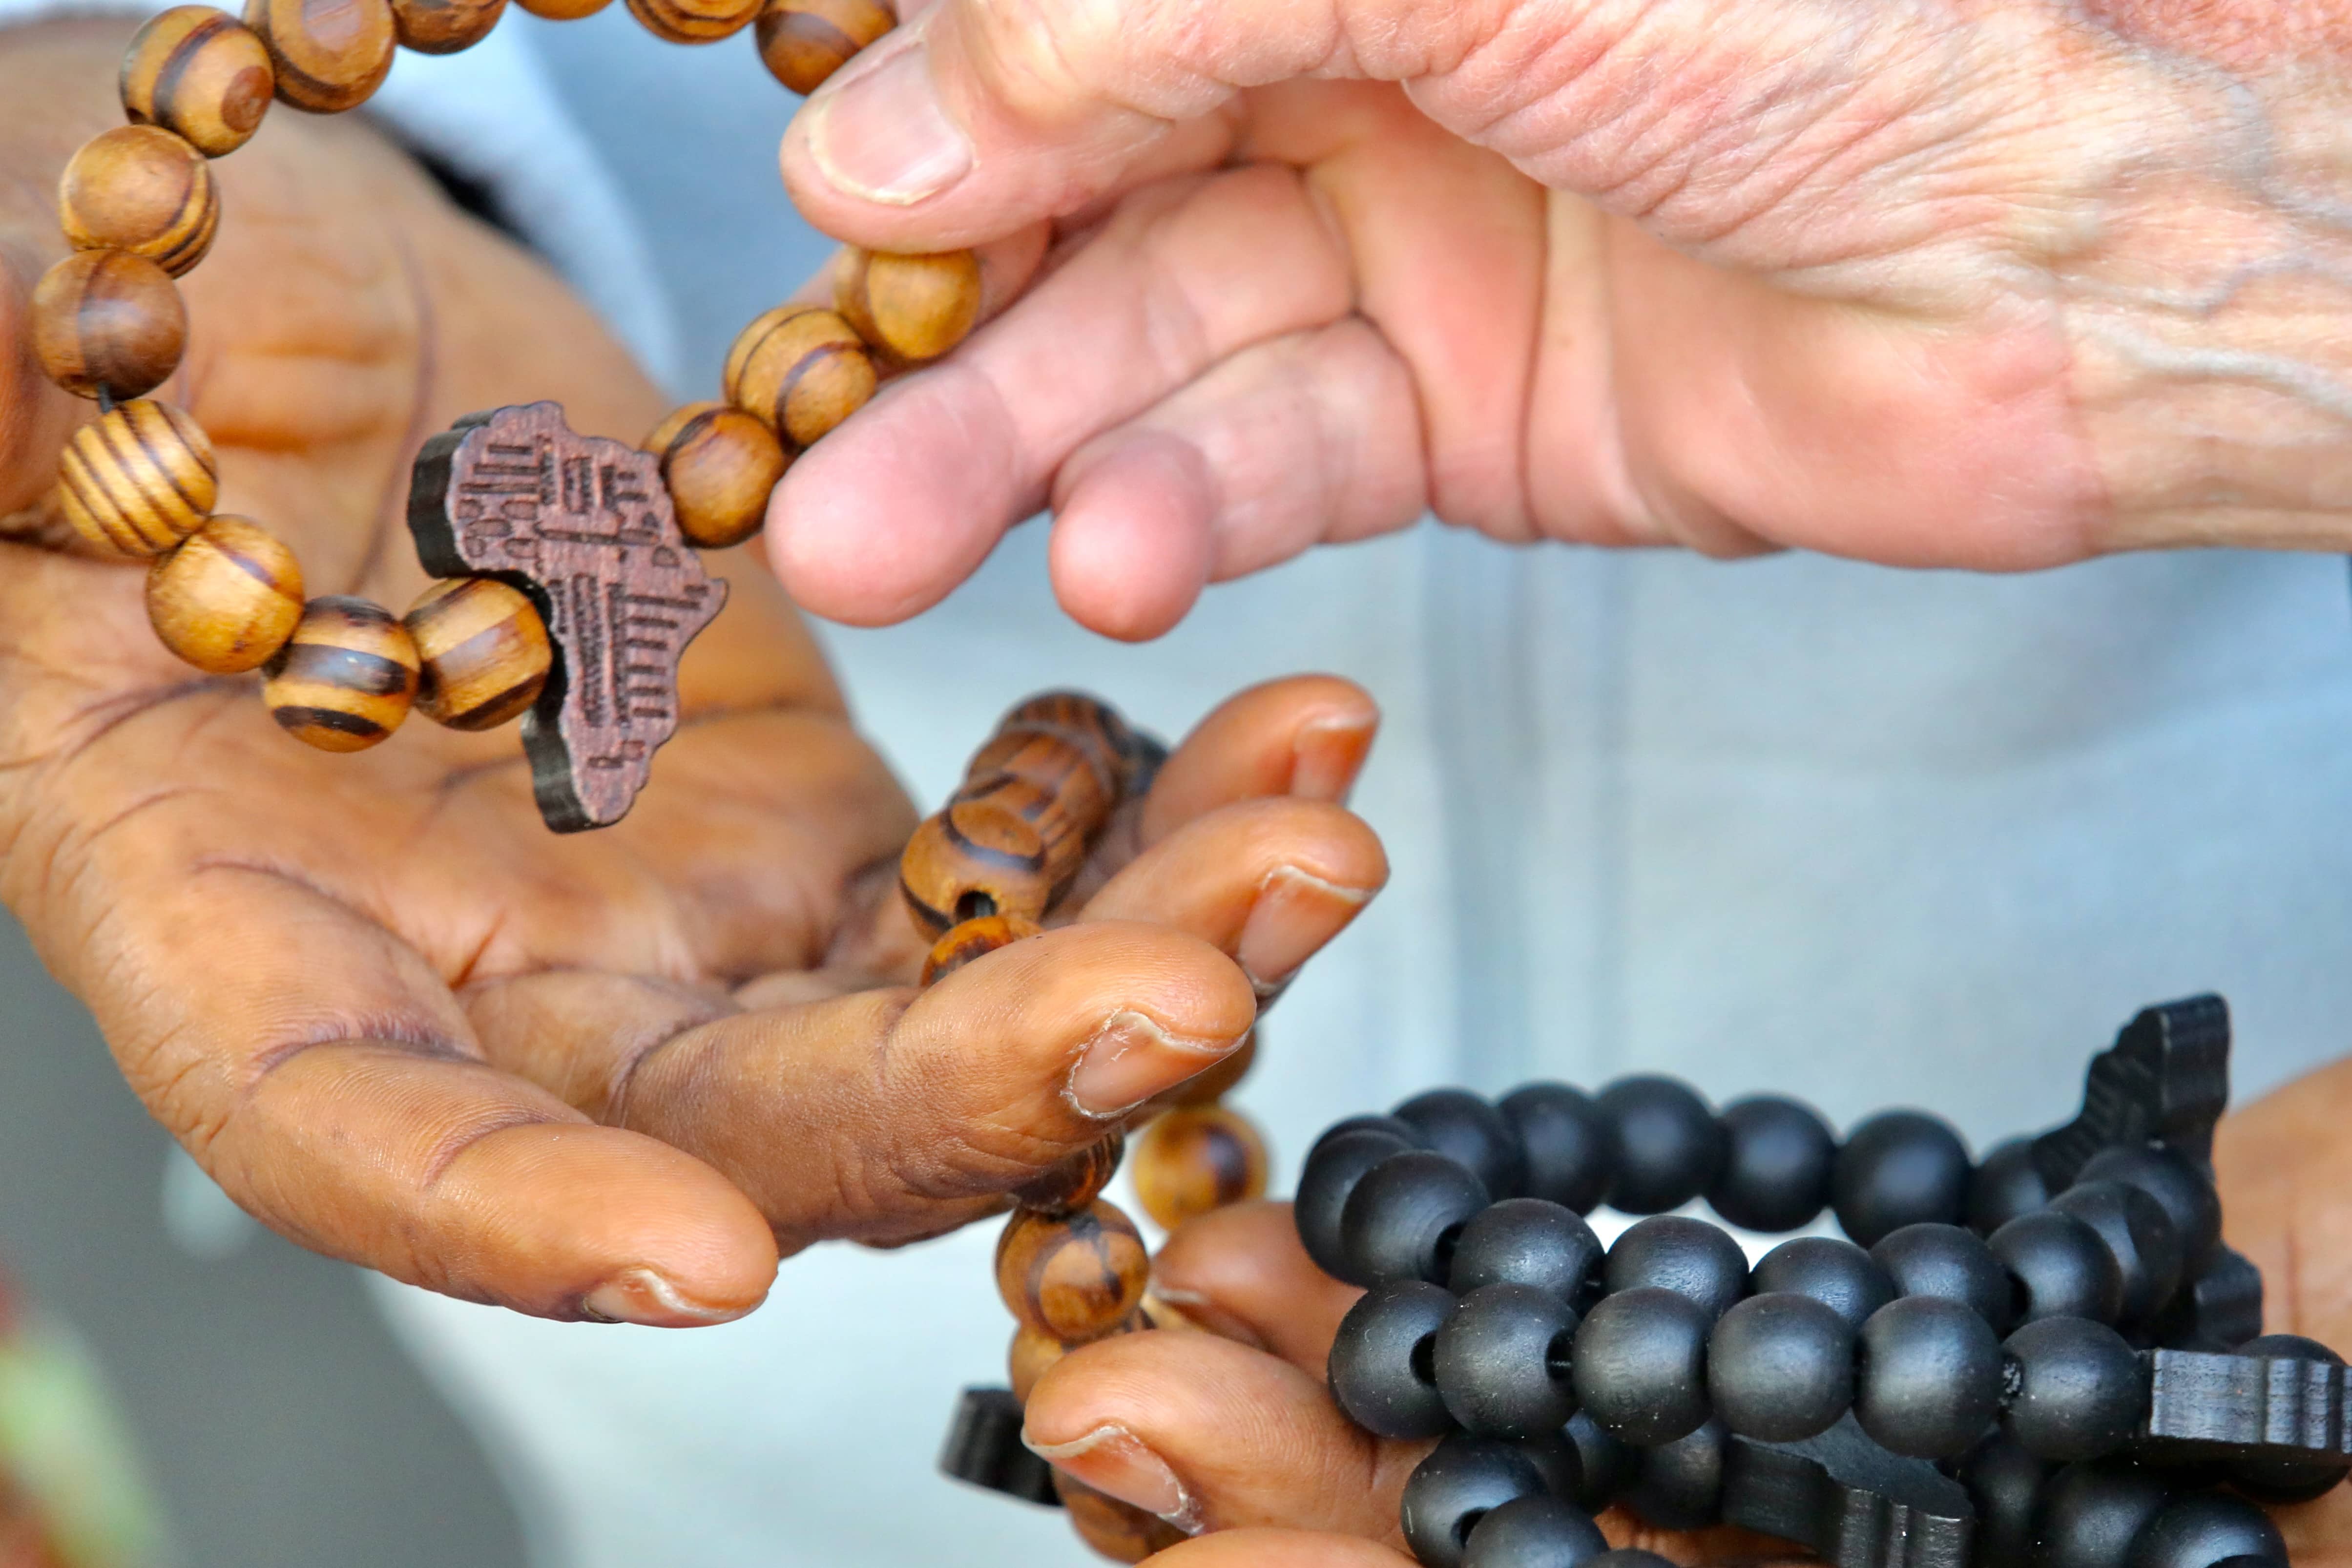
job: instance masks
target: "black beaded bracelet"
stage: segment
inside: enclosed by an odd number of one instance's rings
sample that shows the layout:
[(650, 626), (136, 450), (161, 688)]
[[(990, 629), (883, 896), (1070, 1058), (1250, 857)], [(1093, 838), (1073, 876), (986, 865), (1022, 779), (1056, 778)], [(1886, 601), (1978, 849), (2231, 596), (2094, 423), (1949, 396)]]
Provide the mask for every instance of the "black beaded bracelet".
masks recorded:
[[(2219, 998), (2200, 997), (2143, 1012), (2089, 1068), (2083, 1112), (2062, 1129), (2002, 1145), (1977, 1167), (1949, 1126), (1912, 1110), (1874, 1116), (1840, 1144), (1811, 1109), (1778, 1097), (1746, 1100), (1717, 1117), (1689, 1087), (1659, 1077), (1623, 1079), (1591, 1098), (1559, 1084), (1527, 1085), (1492, 1106), (1464, 1090), (1440, 1089), (1330, 1129), (1309, 1153), (1294, 1212), (1305, 1248), (1329, 1273), (1370, 1289), (1340, 1327), (1328, 1366), (1334, 1397), (1355, 1423), (1382, 1436), (1444, 1439), (1407, 1487), (1403, 1531), (1430, 1568), (1572, 1568), (1605, 1548), (1589, 1515), (1612, 1500), (1668, 1529), (1730, 1521), (1802, 1541), (1849, 1568), (2013, 1563), (2032, 1546), (2037, 1568), (2209, 1568), (2237, 1556), (2284, 1565), (2284, 1544), (2259, 1507), (2205, 1484), (2215, 1476), (2264, 1501), (2315, 1497), (2350, 1469), (2340, 1357), (2294, 1335), (2259, 1339), (2261, 1278), (2225, 1246), (2210, 1165), (2211, 1130), (2227, 1099), (2228, 1014)], [(1852, 1239), (1797, 1237), (1749, 1267), (1737, 1241), (1703, 1219), (1660, 1213), (1699, 1198), (1748, 1230), (1791, 1230), (1832, 1208)], [(1603, 1202), (1643, 1217), (1605, 1251), (1580, 1215)]]

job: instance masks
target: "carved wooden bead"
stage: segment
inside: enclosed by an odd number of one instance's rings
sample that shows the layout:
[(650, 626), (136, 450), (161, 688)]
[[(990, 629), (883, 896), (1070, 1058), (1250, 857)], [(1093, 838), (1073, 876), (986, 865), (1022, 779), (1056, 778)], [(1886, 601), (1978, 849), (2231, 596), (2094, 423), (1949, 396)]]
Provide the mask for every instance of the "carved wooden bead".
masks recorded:
[(943, 933), (927, 955), (918, 984), (926, 987), (972, 961), (1013, 942), (1042, 933), (1042, 928), (1031, 921), (1016, 915), (996, 914), (963, 921)]
[(811, 305), (785, 305), (761, 314), (733, 342), (726, 363), (722, 384), (729, 402), (763, 421), (794, 450), (804, 449), (862, 406), (873, 395), (877, 375), (861, 341), (846, 321), (832, 310)]
[(163, 644), (183, 660), (211, 674), (234, 674), (258, 668), (287, 643), (304, 611), (303, 584), (299, 563), (290, 547), (247, 519), (218, 514), (150, 568), (145, 597), (152, 625)]
[(391, 0), (396, 39), (401, 46), (424, 54), (446, 54), (463, 51), (491, 33), (504, 10), (507, 0)]
[(756, 37), (761, 58), (773, 77), (791, 90), (804, 95), (811, 93), (857, 52), (874, 43), (897, 24), (893, 10), (880, 0), (767, 0), (758, 14)]
[(760, 0), (627, 0), (629, 10), (648, 31), (666, 41), (681, 44), (704, 44), (727, 37), (749, 24), (757, 13)]
[(1140, 1237), (1129, 1217), (1113, 1205), (1097, 1200), (1082, 1211), (1054, 1218), (1033, 1211), (1016, 1211), (1002, 1235), (996, 1253), (996, 1277), (1002, 1298), (1019, 1321), (1070, 1343), (1085, 1342), (1118, 1330), (1139, 1305), (1148, 1276), (1149, 1258)]
[(68, 163), (59, 183), (59, 217), (68, 240), (79, 249), (114, 248), (144, 258), (176, 278), (192, 268), (206, 253), (217, 230), (221, 208), (208, 161), (195, 147), (172, 132), (154, 126), (127, 125), (105, 132), (83, 145)]
[(1238, 1112), (1219, 1105), (1171, 1110), (1150, 1123), (1137, 1140), (1133, 1170), (1137, 1194), (1146, 1213), (1164, 1228), (1171, 1230), (1200, 1215), (1264, 1195), (1267, 1179), (1267, 1157), (1263, 1139), (1254, 1125)]
[(544, 19), (555, 21), (579, 20), (600, 12), (611, 4), (611, 0), (516, 0), (522, 9)]
[(268, 662), (264, 698), (278, 723), (294, 737), (324, 751), (354, 752), (385, 740), (405, 719), (419, 683), (419, 662), (415, 647), (403, 625), (383, 607), (357, 597), (328, 596), (310, 601), (289, 641)]
[(528, 595), (504, 583), (486, 576), (446, 580), (425, 590), (402, 621), (414, 642), (421, 668), (416, 703), (431, 719), (449, 728), (470, 731), (492, 729), (520, 716), (539, 697), (551, 668), (551, 644), (543, 621)]
[(227, 15), (208, 5), (179, 5), (155, 16), (142, 26), (127, 49), (120, 72), (120, 92), (127, 117), (133, 124), (160, 126), (177, 134), (207, 156), (219, 157), (238, 149), (258, 130), (276, 86), (268, 47), (257, 35)]
[(1098, 1197), (1117, 1173), (1125, 1150), (1124, 1134), (1117, 1131), (1061, 1160), (1013, 1193), (1020, 1206), (1053, 1217), (1066, 1216), (1087, 1206)]
[(866, 342), (895, 363), (913, 364), (935, 359), (950, 352), (971, 331), (978, 319), (982, 300), (981, 272), (976, 257), (969, 249), (934, 254), (879, 253), (848, 246), (836, 259), (834, 273), (835, 307)]
[(691, 543), (705, 549), (725, 548), (743, 542), (763, 525), (769, 496), (790, 462), (775, 435), (759, 418), (719, 403), (689, 403), (669, 415), (641, 445), (656, 458), (681, 531)]
[(216, 498), (216, 465), (211, 442), (193, 417), (172, 405), (142, 399), (121, 404), (76, 432), (67, 444), (59, 468), (61, 510), (79, 532), (96, 546), (142, 558), (169, 550), (203, 525)]
[(139, 396), (163, 384), (178, 365), (185, 342), (187, 322), (184, 307), (169, 276), (152, 261), (119, 249), (80, 250), (52, 266), (36, 284), (31, 299), (32, 333), (37, 354), (51, 380), (72, 394), (95, 399), (101, 390), (119, 401)]
[(244, 20), (268, 46), (278, 99), (298, 108), (321, 113), (341, 112), (359, 106), (370, 98), (392, 68), (397, 30), (389, 0), (248, 0)]

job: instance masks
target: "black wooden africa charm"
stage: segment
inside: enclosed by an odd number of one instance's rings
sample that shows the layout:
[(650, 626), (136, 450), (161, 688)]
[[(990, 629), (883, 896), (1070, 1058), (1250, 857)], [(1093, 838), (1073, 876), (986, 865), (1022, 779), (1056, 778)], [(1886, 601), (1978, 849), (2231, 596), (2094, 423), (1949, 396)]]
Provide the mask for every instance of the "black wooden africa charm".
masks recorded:
[(554, 652), (549, 679), (522, 728), (539, 808), (551, 828), (566, 833), (609, 826), (625, 816), (648, 778), (653, 752), (674, 735), (679, 718), (677, 668), (687, 644), (719, 614), (728, 584), (709, 577), (681, 535), (654, 457), (613, 439), (579, 436), (565, 425), (560, 405), (542, 402), (469, 416), (425, 443), (415, 461), (408, 518), (423, 565), (437, 577), (492, 574), (528, 593), (544, 618)]

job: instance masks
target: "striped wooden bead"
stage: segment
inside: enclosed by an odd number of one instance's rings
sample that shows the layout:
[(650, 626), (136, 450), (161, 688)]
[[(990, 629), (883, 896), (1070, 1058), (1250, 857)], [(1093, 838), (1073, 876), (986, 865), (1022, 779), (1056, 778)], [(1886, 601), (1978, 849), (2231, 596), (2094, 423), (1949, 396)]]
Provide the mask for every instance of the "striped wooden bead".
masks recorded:
[(656, 456), (681, 531), (689, 542), (705, 549), (726, 548), (748, 539), (763, 525), (770, 495), (790, 462), (776, 436), (760, 419), (726, 405), (706, 402), (686, 405), (670, 415), (646, 438), (641, 448)]
[(1113, 706), (1082, 690), (1055, 689), (1032, 695), (1015, 705), (1000, 720), (990, 742), (977, 753), (967, 769), (968, 778), (999, 765), (1000, 747), (1005, 755), (1025, 737), (1041, 733), (1056, 737), (1083, 749), (1113, 795), (1122, 800), (1134, 792), (1147, 745)]
[(120, 70), (119, 89), (127, 117), (133, 124), (160, 126), (177, 134), (207, 156), (219, 157), (240, 148), (258, 129), (276, 87), (268, 49), (257, 35), (225, 13), (209, 6), (186, 4), (157, 14), (141, 27), (128, 47)]
[(304, 608), (302, 575), (292, 549), (249, 520), (224, 514), (213, 518), (151, 567), (145, 590), (150, 621), (163, 644), (184, 661), (212, 674), (234, 674), (258, 668), (289, 639)]
[(1117, 1131), (1055, 1163), (1036, 1177), (1013, 1191), (1019, 1206), (1054, 1217), (1063, 1217), (1093, 1204), (1117, 1174), (1125, 1149), (1124, 1134)]
[(1065, 734), (1036, 729), (1001, 730), (974, 757), (961, 793), (978, 793), (1000, 775), (1009, 775), (1050, 798), (1058, 816), (1076, 825), (1080, 835), (1090, 835), (1115, 809), (1119, 801), (1120, 775), (1115, 766), (1104, 767), (1088, 748)]
[(944, 810), (920, 823), (901, 855), (900, 883), (903, 899), (920, 927), (936, 934), (959, 922), (987, 915), (1013, 915), (1038, 922), (1082, 863), (1086, 847), (1082, 826), (1060, 815), (1051, 795), (1007, 774), (998, 773), (978, 791), (961, 793)]
[(833, 272), (835, 309), (869, 346), (892, 363), (917, 364), (945, 355), (967, 336), (978, 321), (982, 301), (981, 270), (975, 255), (970, 249), (933, 254), (894, 254), (847, 247), (836, 257)]
[(522, 9), (543, 19), (554, 21), (570, 21), (582, 19), (604, 10), (612, 0), (515, 0)]
[(1001, 1296), (1018, 1321), (1071, 1344), (1089, 1341), (1118, 1331), (1140, 1302), (1149, 1270), (1149, 1256), (1132, 1221), (1113, 1205), (1098, 1200), (1075, 1214), (1056, 1217), (1028, 1210), (1017, 1211), (1002, 1234), (996, 1254), (996, 1274)]
[(808, 95), (860, 50), (873, 44), (897, 24), (896, 13), (881, 0), (765, 0), (759, 12), (755, 35), (762, 61), (777, 80), (797, 94)]
[(143, 258), (174, 278), (186, 273), (206, 254), (217, 230), (221, 208), (215, 183), (205, 156), (177, 133), (154, 126), (127, 125), (105, 132), (83, 145), (68, 163), (59, 183), (58, 204), (61, 225), (69, 242), (79, 249), (113, 248)]
[(503, 13), (507, 0), (390, 0), (398, 45), (419, 53), (439, 55), (463, 51), (489, 35)]
[(419, 682), (419, 660), (415, 645), (402, 624), (382, 606), (354, 596), (326, 596), (308, 603), (289, 640), (267, 664), (264, 699), (278, 724), (299, 741), (325, 751), (343, 752), (368, 749), (387, 738), (406, 718)]
[(543, 620), (530, 599), (518, 589), (490, 577), (444, 580), (425, 591), (402, 621), (414, 642), (421, 668), (417, 704), (431, 719), (449, 728), (468, 731), (493, 729), (520, 716), (538, 699), (549, 675), (553, 656)]
[(1153, 1220), (1169, 1231), (1216, 1209), (1264, 1196), (1268, 1162), (1263, 1139), (1250, 1121), (1227, 1107), (1211, 1105), (1169, 1110), (1151, 1121), (1136, 1140), (1132, 1170), (1138, 1199)]
[(389, 0), (248, 0), (244, 19), (269, 48), (278, 99), (301, 110), (324, 113), (343, 112), (367, 101), (390, 71), (396, 42), (396, 29)]
[(648, 31), (666, 41), (680, 44), (704, 44), (728, 37), (751, 22), (757, 12), (760, 0), (627, 0), (629, 10)]
[(925, 988), (976, 959), (1014, 942), (1041, 933), (1043, 929), (1031, 921), (1011, 914), (994, 914), (962, 921), (940, 935), (926, 958), (918, 984)]
[(94, 399), (102, 391), (117, 400), (136, 398), (167, 380), (178, 364), (185, 345), (187, 320), (184, 305), (170, 277), (153, 262), (120, 249), (79, 250), (50, 268), (37, 283), (31, 297), (31, 326), (36, 353), (49, 379), (71, 393)]
[(866, 403), (878, 384), (875, 368), (855, 330), (837, 313), (814, 305), (793, 304), (764, 311), (734, 341), (726, 362), (722, 384), (728, 402), (765, 422), (793, 450), (804, 449)]
[(191, 416), (169, 404), (142, 398), (119, 405), (71, 436), (59, 462), (60, 508), (70, 523), (92, 545), (126, 555), (146, 557), (170, 550), (203, 525), (217, 498), (216, 462), (209, 438)]

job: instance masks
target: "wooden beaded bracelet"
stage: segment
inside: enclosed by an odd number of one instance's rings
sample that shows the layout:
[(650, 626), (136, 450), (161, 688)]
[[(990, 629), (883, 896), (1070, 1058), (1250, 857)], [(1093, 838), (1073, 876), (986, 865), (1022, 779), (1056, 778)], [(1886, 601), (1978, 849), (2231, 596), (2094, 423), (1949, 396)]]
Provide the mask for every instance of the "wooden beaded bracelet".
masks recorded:
[[(47, 271), (32, 291), (32, 344), (49, 379), (101, 410), (68, 441), (56, 506), (94, 550), (152, 562), (146, 595), (152, 625), (172, 653), (212, 675), (263, 671), (265, 703), (294, 738), (328, 752), (362, 751), (384, 741), (415, 706), (452, 729), (488, 730), (521, 716), (541, 816), (558, 832), (607, 826), (625, 814), (677, 722), (677, 660), (726, 599), (688, 548), (721, 550), (751, 538), (789, 463), (872, 397), (881, 375), (943, 355), (972, 329), (982, 302), (980, 266), (969, 251), (912, 257), (845, 248), (833, 266), (834, 308), (789, 303), (761, 314), (730, 349), (719, 402), (689, 404), (663, 419), (639, 449), (572, 432), (548, 402), (471, 416), (425, 443), (415, 461), (407, 517), (425, 570), (442, 579), (402, 616), (355, 596), (309, 597), (292, 550), (252, 519), (216, 513), (216, 463), (208, 437), (186, 411), (150, 396), (180, 365), (189, 324), (175, 282), (202, 260), (219, 228), (221, 201), (208, 161), (236, 152), (257, 131), (272, 96), (304, 111), (338, 113), (363, 104), (390, 71), (396, 46), (435, 55), (463, 49), (489, 34), (506, 0), (250, 0), (243, 22), (206, 5), (180, 5), (147, 21), (127, 48), (119, 82), (128, 123), (78, 149), (59, 180), (59, 221), (73, 252)], [(709, 43), (754, 24), (761, 58), (782, 83), (804, 94), (896, 23), (879, 0), (628, 0), (646, 29), (673, 43)], [(609, 0), (520, 0), (527, 11), (556, 20), (593, 15)]]

